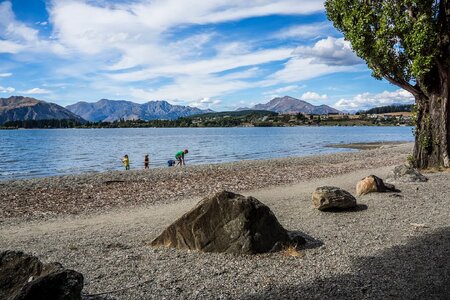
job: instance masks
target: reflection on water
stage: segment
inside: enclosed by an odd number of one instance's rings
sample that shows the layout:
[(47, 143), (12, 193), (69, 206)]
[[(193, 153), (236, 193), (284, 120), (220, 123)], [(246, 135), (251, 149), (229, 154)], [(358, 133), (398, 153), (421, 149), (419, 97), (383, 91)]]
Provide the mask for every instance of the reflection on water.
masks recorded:
[(388, 141), (413, 141), (411, 127), (305, 127), (271, 128), (172, 128), (168, 129), (154, 128), (126, 129), (68, 129), (0, 131), (0, 179), (8, 179), (115, 170), (122, 169), (121, 159), (124, 154), (129, 154), (132, 169), (143, 168), (143, 158), (146, 153), (150, 154), (151, 167), (165, 167), (167, 160), (174, 159), (175, 152), (188, 148), (189, 152), (186, 157), (187, 164), (206, 164), (251, 159), (264, 159), (280, 157), (299, 156), (347, 151), (355, 151), (351, 149), (341, 149), (324, 147), (329, 144), (361, 142)]

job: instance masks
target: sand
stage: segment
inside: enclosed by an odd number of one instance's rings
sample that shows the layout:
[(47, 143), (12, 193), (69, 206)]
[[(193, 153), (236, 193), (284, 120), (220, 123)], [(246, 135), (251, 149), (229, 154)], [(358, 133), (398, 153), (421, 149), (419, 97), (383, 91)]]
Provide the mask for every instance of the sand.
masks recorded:
[[(168, 202), (159, 201), (126, 206), (108, 206), (94, 210), (80, 210), (75, 214), (65, 212), (36, 217), (26, 214), (4, 217), (0, 226), (0, 249), (22, 250), (36, 255), (44, 261), (58, 261), (85, 274), (85, 295), (107, 292), (103, 299), (400, 299), (447, 299), (450, 292), (450, 197), (447, 192), (450, 188), (450, 173), (427, 173), (430, 180), (425, 183), (397, 183), (401, 193), (376, 193), (357, 198), (359, 205), (358, 209), (348, 212), (321, 212), (311, 208), (311, 194), (317, 186), (332, 185), (343, 188), (354, 194), (356, 182), (370, 173), (385, 178), (395, 163), (401, 163), (412, 145), (401, 145), (388, 149), (377, 149), (360, 152), (317, 157), (311, 159), (321, 161), (326, 167), (308, 164), (306, 168), (321, 170), (338, 166), (345, 170), (325, 177), (320, 173), (299, 181), (244, 189), (241, 193), (255, 197), (270, 207), (286, 230), (301, 231), (309, 240), (303, 250), (303, 258), (286, 257), (279, 253), (250, 256), (239, 256), (181, 250), (151, 248), (148, 243), (168, 225), (197, 203), (201, 195), (190, 197), (184, 196)], [(385, 162), (383, 166), (352, 168), (363, 161), (361, 154), (369, 160)], [(14, 183), (15, 187), (41, 188), (42, 181)], [(272, 166), (271, 173), (278, 174), (274, 166), (279, 167), (284, 160), (264, 163)], [(79, 182), (96, 182), (84, 176)]]

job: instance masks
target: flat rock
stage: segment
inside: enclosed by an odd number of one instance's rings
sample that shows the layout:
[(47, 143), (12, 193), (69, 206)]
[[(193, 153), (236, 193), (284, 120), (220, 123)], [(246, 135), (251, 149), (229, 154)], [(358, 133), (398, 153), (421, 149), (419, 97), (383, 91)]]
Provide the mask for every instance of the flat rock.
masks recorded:
[(43, 264), (38, 258), (16, 251), (5, 251), (0, 253), (0, 300), (23, 300), (27, 299), (40, 300), (63, 300), (77, 300), (81, 299), (81, 291), (83, 287), (83, 275), (75, 271), (63, 268), (61, 264), (57, 263)]
[(405, 183), (412, 182), (424, 182), (428, 181), (428, 178), (421, 174), (418, 170), (413, 168), (413, 167), (406, 165), (399, 165), (394, 168), (390, 173), (387, 178), (386, 181), (391, 182), (401, 182)]
[(342, 189), (337, 187), (327, 186), (323, 186), (317, 188), (312, 195), (312, 202), (314, 207), (320, 210), (324, 210), (336, 208), (352, 208), (357, 206), (356, 198), (348, 192)]
[(291, 242), (288, 232), (282, 227), (269, 207), (252, 197), (247, 197), (227, 191), (223, 191), (202, 200), (190, 211), (185, 214), (168, 227), (156, 238), (152, 241), (151, 246), (175, 247), (173, 248), (197, 250), (205, 252), (218, 252), (240, 254), (252, 254), (268, 252), (282, 244), (286, 244)]
[(394, 185), (386, 183), (384, 183), (382, 179), (374, 175), (369, 175), (358, 182), (356, 188), (356, 192), (357, 196), (359, 196), (374, 192), (401, 192), (397, 189), (396, 189)]

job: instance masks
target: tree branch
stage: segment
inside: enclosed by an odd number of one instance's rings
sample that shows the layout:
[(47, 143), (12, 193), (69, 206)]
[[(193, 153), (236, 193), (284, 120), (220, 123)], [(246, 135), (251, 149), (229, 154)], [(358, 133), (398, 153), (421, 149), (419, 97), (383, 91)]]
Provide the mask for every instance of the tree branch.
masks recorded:
[(412, 94), (416, 97), (422, 95), (423, 95), (423, 93), (419, 86), (415, 85), (414, 86), (404, 80), (398, 80), (391, 77), (392, 76), (385, 75), (384, 78), (391, 83), (403, 89), (404, 89)]

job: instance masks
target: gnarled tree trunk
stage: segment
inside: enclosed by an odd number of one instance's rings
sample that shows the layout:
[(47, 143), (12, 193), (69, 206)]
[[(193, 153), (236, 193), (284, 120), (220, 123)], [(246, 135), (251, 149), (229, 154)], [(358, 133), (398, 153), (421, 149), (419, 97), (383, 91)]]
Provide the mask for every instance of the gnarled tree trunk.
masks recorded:
[(427, 95), (416, 95), (417, 115), (415, 135), (414, 160), (415, 167), (422, 169), (431, 168), (450, 167), (450, 163), (449, 158), (450, 154), (449, 147), (450, 139), (449, 82), (449, 71), (446, 67), (444, 72), (441, 67), (435, 78), (430, 78), (431, 84), (428, 82), (428, 87), (432, 91), (428, 91)]

